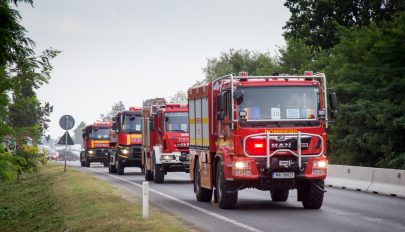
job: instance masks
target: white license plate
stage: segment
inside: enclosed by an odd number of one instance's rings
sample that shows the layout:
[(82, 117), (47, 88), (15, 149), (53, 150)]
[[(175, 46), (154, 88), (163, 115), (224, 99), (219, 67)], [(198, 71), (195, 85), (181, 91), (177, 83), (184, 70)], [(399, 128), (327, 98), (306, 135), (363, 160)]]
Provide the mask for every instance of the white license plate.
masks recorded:
[(293, 179), (295, 177), (295, 173), (293, 172), (276, 172), (272, 173), (272, 178), (275, 179)]

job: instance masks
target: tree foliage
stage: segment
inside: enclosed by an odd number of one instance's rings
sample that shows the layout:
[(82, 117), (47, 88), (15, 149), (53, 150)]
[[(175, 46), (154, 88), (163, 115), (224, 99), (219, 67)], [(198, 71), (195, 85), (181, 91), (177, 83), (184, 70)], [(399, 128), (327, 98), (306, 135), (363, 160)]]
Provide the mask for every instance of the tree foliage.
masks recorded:
[(126, 109), (122, 101), (118, 101), (120, 102), (114, 103), (114, 105), (112, 107), (111, 111), (105, 114), (100, 114), (101, 121), (111, 122), (113, 117), (116, 116), (117, 113), (125, 110)]
[(405, 169), (405, 116), (405, 56), (405, 13), (401, 13), (393, 22), (386, 22), (379, 26), (374, 23), (367, 27), (357, 30), (344, 30), (341, 35), (341, 42), (332, 49), (332, 55), (319, 60), (313, 65), (325, 71), (331, 79), (330, 83), (335, 89), (339, 98), (339, 119), (334, 127), (332, 140), (334, 149), (334, 160), (343, 163), (349, 163), (354, 165), (388, 167)]
[(203, 71), (205, 75), (205, 81), (211, 81), (219, 77), (229, 74), (237, 74), (242, 71), (247, 71), (251, 75), (261, 75), (271, 73), (276, 70), (276, 64), (274, 60), (269, 53), (264, 53), (254, 52), (247, 50), (238, 50), (230, 49), (228, 53), (222, 52), (219, 58), (213, 58), (207, 59), (207, 64)]
[(341, 26), (347, 28), (367, 26), (372, 22), (376, 23), (379, 25), (386, 21), (392, 20), (396, 13), (405, 10), (405, 1), (401, 0), (359, 0), (355, 1), (351, 0), (287, 0), (284, 5), (290, 10), (291, 14), (290, 19), (286, 22), (284, 34), (286, 38), (291, 39), (303, 40), (306, 44), (317, 48), (328, 49), (339, 43), (338, 27)]
[(81, 121), (83, 122), (80, 122), (78, 126), (73, 130), (73, 138), (72, 138), (75, 144), (81, 144), (82, 140), (82, 131), (86, 126), (85, 122)]
[(34, 51), (35, 44), (31, 39), (26, 36), (26, 30), (20, 23), (21, 17), (17, 10), (10, 5), (14, 4), (16, 7), (20, 2), (32, 4), (33, 0), (0, 0), (0, 142), (5, 135), (17, 138), (17, 143), (24, 137), (28, 136), (34, 140), (34, 145), (30, 146), (20, 145), (16, 155), (12, 155), (0, 149), (0, 180), (12, 179), (15, 175), (24, 172), (35, 172), (40, 164), (44, 163), (43, 157), (47, 154), (42, 151), (38, 150), (37, 144), (48, 128), (49, 116), (53, 109), (49, 103), (42, 104), (38, 99), (34, 91), (44, 84), (48, 83), (52, 69), (51, 60), (60, 52), (53, 49), (49, 49), (43, 52), (40, 56), (36, 57)]
[(182, 91), (177, 91), (174, 95), (169, 98), (169, 102), (174, 103), (187, 103), (187, 96), (186, 92)]

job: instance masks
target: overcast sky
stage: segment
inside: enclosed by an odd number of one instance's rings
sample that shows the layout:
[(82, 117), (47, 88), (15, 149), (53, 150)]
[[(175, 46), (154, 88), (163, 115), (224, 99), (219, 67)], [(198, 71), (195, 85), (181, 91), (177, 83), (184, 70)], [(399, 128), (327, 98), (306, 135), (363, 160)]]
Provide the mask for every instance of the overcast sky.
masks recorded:
[(54, 67), (50, 83), (37, 90), (40, 101), (48, 101), (54, 106), (49, 133), (54, 137), (62, 136), (63, 132), (58, 125), (59, 118), (65, 114), (70, 114), (76, 119), (76, 126), (81, 120), (89, 124), (98, 119), (100, 114), (110, 111), (113, 104), (121, 100), (127, 106), (140, 106), (143, 99), (172, 96), (177, 90), (186, 90), (196, 81), (204, 78), (202, 69), (206, 64), (207, 58), (218, 57), (220, 53), (232, 48), (274, 53), (278, 46), (285, 46), (282, 27), (290, 16), (288, 9), (283, 6), (283, 0), (202, 0), (198, 1), (188, 0), (157, 0), (153, 1), (119, 0), (114, 1), (98, 0), (34, 0), (34, 8), (26, 4), (21, 4), (17, 7), (23, 18), (22, 23), (28, 31), (28, 36), (36, 42), (38, 53), (50, 47), (63, 51), (52, 63)]

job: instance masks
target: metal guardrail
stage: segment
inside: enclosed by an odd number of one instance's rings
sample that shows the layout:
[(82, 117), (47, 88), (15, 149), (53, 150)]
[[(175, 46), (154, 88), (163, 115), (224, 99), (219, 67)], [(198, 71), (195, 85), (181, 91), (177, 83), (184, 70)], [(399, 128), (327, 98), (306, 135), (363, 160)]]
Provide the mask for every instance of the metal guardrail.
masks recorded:
[[(290, 153), (298, 158), (298, 165), (301, 170), (302, 164), (302, 155), (301, 138), (316, 137), (321, 140), (321, 152), (317, 154), (311, 155), (305, 155), (305, 157), (312, 158), (321, 156), (324, 152), (324, 141), (322, 136), (320, 135), (308, 133), (303, 133), (298, 131), (297, 133), (268, 133), (270, 132), (254, 134), (244, 137), (243, 144), (244, 154), (249, 157), (258, 158), (266, 158), (266, 168), (269, 169), (270, 167), (270, 158), (275, 155), (281, 152), (286, 152)], [(275, 136), (283, 136), (291, 138), (297, 138), (297, 153), (290, 149), (277, 149), (271, 153), (270, 144), (270, 140), (275, 138)], [(266, 140), (266, 154), (261, 156), (262, 155), (249, 155), (246, 150), (246, 143), (247, 139), (252, 138), (263, 138), (263, 136)]]

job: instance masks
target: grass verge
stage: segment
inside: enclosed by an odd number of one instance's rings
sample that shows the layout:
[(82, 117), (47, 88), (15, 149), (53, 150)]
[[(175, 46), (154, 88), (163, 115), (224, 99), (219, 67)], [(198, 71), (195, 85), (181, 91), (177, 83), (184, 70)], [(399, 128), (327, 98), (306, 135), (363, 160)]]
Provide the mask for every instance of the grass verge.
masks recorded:
[(130, 202), (121, 196), (117, 189), (98, 179), (88, 174), (70, 169), (64, 174), (62, 166), (47, 165), (39, 174), (24, 176), (19, 183), (0, 183), (0, 231), (95, 231), (189, 231), (175, 217), (152, 208), (149, 220), (143, 220), (141, 213), (142, 209), (138, 202)]

